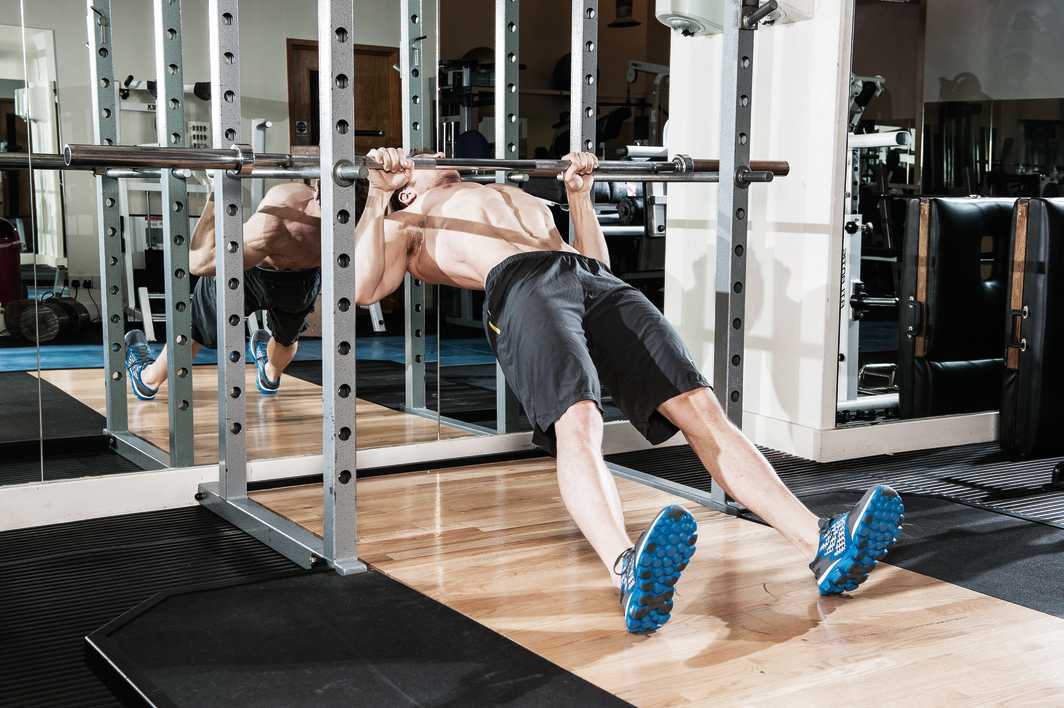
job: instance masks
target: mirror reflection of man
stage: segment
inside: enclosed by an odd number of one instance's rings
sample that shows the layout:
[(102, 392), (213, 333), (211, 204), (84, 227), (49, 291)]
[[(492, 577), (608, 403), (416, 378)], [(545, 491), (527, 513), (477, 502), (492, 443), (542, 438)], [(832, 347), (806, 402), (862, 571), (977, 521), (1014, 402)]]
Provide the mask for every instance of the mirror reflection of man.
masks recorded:
[[(245, 316), (258, 311), (266, 311), (269, 332), (258, 328), (251, 339), (250, 347), (257, 369), (256, 385), (261, 394), (270, 395), (278, 392), (282, 373), (296, 355), (300, 338), (320, 291), (320, 200), (316, 181), (313, 186), (301, 183), (287, 183), (273, 187), (264, 196), (256, 211), (244, 225)], [(212, 191), (190, 241), (190, 271), (199, 277), (191, 297), (192, 328), (190, 345), (193, 358), (201, 347), (217, 348), (214, 205)], [(153, 357), (143, 330), (131, 330), (125, 337), (127, 374), (133, 394), (140, 400), (152, 400), (167, 377), (167, 348), (163, 348), (158, 357)]]

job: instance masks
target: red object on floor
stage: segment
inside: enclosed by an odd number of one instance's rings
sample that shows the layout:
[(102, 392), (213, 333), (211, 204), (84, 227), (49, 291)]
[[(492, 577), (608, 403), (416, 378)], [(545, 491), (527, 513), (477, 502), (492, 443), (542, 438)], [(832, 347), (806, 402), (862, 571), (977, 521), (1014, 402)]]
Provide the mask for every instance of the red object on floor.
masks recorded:
[(21, 242), (18, 232), (10, 222), (4, 219), (0, 219), (0, 305), (23, 297), (21, 281)]

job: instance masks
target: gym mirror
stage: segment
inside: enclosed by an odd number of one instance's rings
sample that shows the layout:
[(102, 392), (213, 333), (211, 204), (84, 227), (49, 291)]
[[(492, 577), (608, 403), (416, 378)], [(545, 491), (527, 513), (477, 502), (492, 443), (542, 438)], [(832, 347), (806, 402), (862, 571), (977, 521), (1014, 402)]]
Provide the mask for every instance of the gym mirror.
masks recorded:
[[(360, 322), (357, 371), (359, 447), (391, 447), (440, 439), (436, 372), (439, 364), (437, 328), (438, 288), (407, 277), (401, 287), (367, 309), (367, 317)], [(399, 13), (399, 3), (393, 3), (388, 12), (391, 33), (388, 38), (356, 45), (356, 82), (366, 87), (356, 92), (356, 116), (363, 135), (355, 139), (358, 155), (379, 147), (403, 147), (407, 113), (403, 106), (400, 40), (404, 22), (411, 23)], [(423, 2), (422, 15), (410, 27), (424, 74), (416, 106), (422, 112), (423, 140), (430, 146), (433, 139), (432, 120), (434, 82), (431, 69), (436, 59), (436, 20), (432, 2)]]
[(1061, 4), (1048, 0), (925, 0), (903, 4), (856, 0), (851, 85), (849, 162), (853, 184), (847, 206), (837, 421), (841, 425), (997, 410), (1005, 367), (1008, 263), (1013, 204), (1017, 197), (1054, 196), (1061, 194), (1064, 128), (1061, 100), (1064, 96), (1064, 59), (1058, 49), (1064, 20)]
[[(389, 447), (438, 440), (439, 434), (435, 373), (437, 358), (435, 287), (412, 283), (360, 310), (357, 349), (356, 386), (358, 398), (358, 448)], [(400, 67), (401, 18), (397, 3), (356, 3), (356, 153), (363, 154), (380, 147), (403, 145), (403, 115)], [(318, 45), (315, 39), (290, 39), (286, 39), (289, 112), (291, 116), (286, 128), (294, 152), (315, 151), (318, 140)], [(424, 35), (420, 47), (427, 55), (434, 56), (433, 16), (421, 18)], [(305, 417), (306, 424), (312, 424), (320, 446), (320, 407)], [(311, 332), (320, 338), (320, 313), (316, 308)], [(320, 355), (314, 363), (313, 383), (320, 386)], [(360, 201), (365, 199), (366, 183), (359, 183)], [(305, 36), (314, 37), (315, 28), (310, 25)], [(320, 402), (320, 389), (315, 389), (316, 402)]]
[[(0, 484), (15, 484), (41, 481), (43, 476), (42, 449), (51, 446), (54, 431), (50, 425), (47, 441), (42, 437), (42, 399), (50, 412), (54, 406), (54, 391), (39, 379), (38, 308), (47, 308), (46, 295), (50, 289), (48, 258), (53, 241), (41, 242), (35, 222), (34, 186), (27, 167), (8, 169), (6, 165), (0, 173), (0, 310), (3, 320), (0, 330), (0, 454), (6, 462)], [(0, 153), (25, 153), (36, 138), (39, 124), (29, 120), (27, 80), (19, 9), (16, 4), (5, 17), (17, 24), (0, 26)], [(30, 31), (29, 36), (39, 41), (43, 39)]]
[[(437, 106), (437, 147), (447, 157), (495, 158), (494, 111), (495, 2), (479, 2), (472, 5), (452, 0), (441, 0), (439, 7), (439, 48)], [(455, 435), (462, 430), (483, 434), (528, 430), (528, 425), (512, 396), (497, 395), (502, 377), (484, 331), (482, 312), (484, 292), (440, 285), (439, 325), (440, 361), (438, 383), (442, 434)], [(494, 174), (485, 177), (494, 181)]]
[[(561, 158), (570, 150), (570, 22), (572, 7), (569, 0), (522, 3), (511, 33), (503, 32), (509, 67), (501, 70), (496, 64), (496, 3), (491, 0), (441, 0), (439, 24), (440, 40), (438, 149), (451, 157), (494, 158), (501, 136), (496, 134), (496, 83), (512, 84), (516, 102), (506, 158)], [(639, 145), (643, 156), (664, 157), (663, 144), (669, 73), (669, 30), (654, 19), (653, 3), (637, 3), (629, 16), (613, 3), (602, 2), (598, 22), (597, 127), (594, 150), (603, 159), (617, 160), (632, 156), (627, 146)], [(521, 408), (506, 389), (484, 332), (482, 292), (440, 287), (440, 398), (441, 432), (449, 426), (487, 433), (524, 431), (531, 428)], [(596, 212), (605, 232), (613, 272), (645, 292), (658, 307), (663, 307), (665, 233), (664, 204), (651, 208), (649, 197), (664, 194), (665, 184), (599, 182), (595, 189)], [(563, 238), (569, 233), (565, 190), (553, 176), (525, 178), (516, 174), (508, 183), (546, 201)], [(607, 390), (602, 393), (606, 420), (619, 420), (624, 417), (612, 403)], [(485, 181), (496, 181), (492, 173), (479, 176)]]
[[(193, 246), (214, 241), (195, 237), (201, 217), (207, 217), (208, 175), (194, 171), (183, 181), (184, 203), (163, 192), (157, 175), (144, 173), (115, 176), (116, 249), (100, 251), (96, 178), (91, 171), (63, 171), (39, 167), (32, 170), (37, 228), (22, 229), (37, 238), (37, 288), (25, 291), (25, 300), (47, 293), (48, 324), (41, 320), (41, 388), (45, 393), (44, 428), (57, 431), (64, 443), (45, 447), (44, 479), (216, 463), (218, 394), (215, 350), (202, 347), (177, 382), (186, 387), (169, 405), (174, 382), (160, 382), (166, 369), (146, 362), (159, 359), (175, 312), (191, 312), (193, 324), (172, 334), (187, 344), (211, 339), (200, 325), (214, 324), (213, 292), (202, 285), (214, 259), (208, 255), (179, 275), (168, 271), (164, 256), (164, 212), (188, 216), (185, 232)], [(25, 47), (34, 153), (60, 153), (65, 143), (94, 143), (94, 93), (115, 101), (111, 121), (118, 145), (157, 145), (156, 107), (166, 89), (156, 82), (153, 2), (112, 0), (108, 36), (113, 73), (110, 82), (90, 82), (84, 0), (25, 3)], [(247, 438), (249, 460), (321, 453), (321, 322), (316, 265), (298, 257), (268, 257), (250, 271), (256, 274), (247, 326)], [(275, 12), (259, 4), (240, 21), (242, 140), (260, 151), (316, 155), (318, 110), (317, 31), (314, 5), (297, 14), (285, 0), (270, 0)], [(359, 447), (380, 447), (436, 440), (439, 434), (434, 395), (413, 413), (408, 411), (405, 378), (404, 295), (403, 291), (359, 311), (358, 345)], [(397, 3), (382, 1), (357, 4), (355, 46), (359, 97), (355, 138), (357, 152), (402, 142), (399, 64), (400, 17)], [(194, 147), (211, 147), (210, 46), (206, 2), (184, 2), (181, 21), (184, 142)], [(248, 180), (244, 186), (244, 219), (267, 213), (290, 233), (315, 224), (315, 181)], [(112, 343), (104, 334), (113, 317), (120, 337), (143, 356), (139, 396), (133, 394), (124, 364), (119, 384), (104, 363)], [(429, 290), (422, 304), (426, 353), (435, 353), (435, 293)], [(259, 393), (255, 343), (266, 351), (266, 389), (288, 357), (277, 393)], [(22, 75), (22, 42), (15, 26), (10, 64)], [(181, 279), (188, 291), (169, 310), (164, 292)], [(18, 17), (19, 2), (4, 0), (9, 17)], [(191, 410), (191, 426), (172, 423)], [(36, 376), (27, 388), (36, 407)], [(426, 355), (428, 378), (436, 364)]]

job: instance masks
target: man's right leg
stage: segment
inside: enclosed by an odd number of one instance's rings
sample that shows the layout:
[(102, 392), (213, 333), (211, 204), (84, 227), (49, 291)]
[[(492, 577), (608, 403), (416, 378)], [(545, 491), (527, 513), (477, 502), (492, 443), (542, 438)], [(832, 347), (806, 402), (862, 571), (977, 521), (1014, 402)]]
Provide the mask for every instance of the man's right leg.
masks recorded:
[(693, 517), (682, 507), (670, 505), (662, 509), (634, 545), (626, 533), (619, 493), (602, 455), (603, 419), (595, 403), (586, 399), (570, 406), (554, 424), (557, 454), (557, 470), (562, 499), (571, 516), (610, 573), (619, 589), (626, 627), (632, 633), (655, 632), (670, 619), (675, 585), (695, 550), (697, 525)]
[(626, 531), (620, 499), (616, 484), (603, 459), (602, 451), (603, 420), (596, 404), (591, 401), (581, 401), (570, 406), (554, 425), (557, 448), (557, 473), (562, 500), (573, 519), (609, 571), (615, 585), (620, 585), (620, 576), (612, 572), (617, 559), (633, 545)]
[[(152, 358), (144, 333), (139, 330), (132, 330), (126, 334), (127, 355), (126, 360), (127, 373), (134, 393), (140, 399), (152, 399), (156, 391), (167, 378), (168, 352), (165, 346), (157, 358)], [(189, 342), (193, 359), (202, 346), (215, 347), (216, 341), (215, 277), (203, 276), (197, 282), (191, 296), (191, 336)]]

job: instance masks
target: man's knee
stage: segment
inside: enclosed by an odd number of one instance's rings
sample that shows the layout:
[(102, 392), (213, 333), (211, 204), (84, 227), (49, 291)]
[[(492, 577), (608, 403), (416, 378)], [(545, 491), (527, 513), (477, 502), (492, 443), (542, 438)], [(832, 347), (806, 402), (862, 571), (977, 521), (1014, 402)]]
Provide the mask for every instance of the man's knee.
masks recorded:
[(715, 394), (711, 389), (702, 387), (680, 394), (665, 402), (660, 408), (661, 412), (678, 426), (684, 433), (689, 435), (693, 432), (698, 432), (700, 428), (719, 425), (726, 423), (727, 417)]
[(271, 336), (271, 340), (274, 346), (283, 350), (290, 350), (296, 348), (298, 344), (298, 338), (289, 340), (285, 338), (278, 339), (276, 336)]
[(573, 404), (563, 413), (555, 423), (555, 433), (560, 437), (583, 439), (589, 439), (594, 436), (601, 435), (603, 423), (601, 414), (596, 403), (592, 401), (584, 400)]

